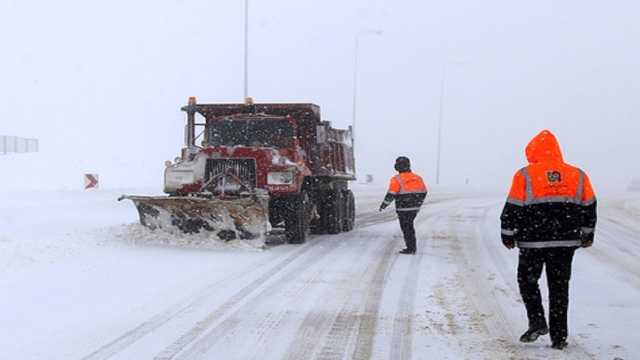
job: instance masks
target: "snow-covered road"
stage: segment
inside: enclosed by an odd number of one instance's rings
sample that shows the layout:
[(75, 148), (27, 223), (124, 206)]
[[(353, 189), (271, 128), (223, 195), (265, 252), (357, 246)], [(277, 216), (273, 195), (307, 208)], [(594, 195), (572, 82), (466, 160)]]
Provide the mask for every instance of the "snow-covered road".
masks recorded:
[(4, 359), (481, 359), (640, 359), (640, 240), (640, 215), (635, 206), (623, 201), (602, 201), (595, 247), (577, 251), (571, 287), (569, 348), (563, 353), (549, 348), (548, 336), (528, 346), (517, 341), (527, 322), (516, 284), (517, 252), (504, 249), (499, 239), (499, 215), (503, 198), (470, 192), (434, 192), (417, 219), (418, 253), (415, 257), (396, 254), (403, 244), (393, 211), (376, 211), (384, 190), (360, 186), (356, 187), (358, 214), (356, 230), (347, 234), (314, 236), (304, 245), (277, 245), (262, 251), (246, 247), (219, 246), (212, 249), (163, 245), (131, 225), (137, 218), (132, 205), (114, 202), (119, 193), (104, 191), (90, 193), (54, 192), (35, 194), (3, 194), (0, 217), (0, 347)]

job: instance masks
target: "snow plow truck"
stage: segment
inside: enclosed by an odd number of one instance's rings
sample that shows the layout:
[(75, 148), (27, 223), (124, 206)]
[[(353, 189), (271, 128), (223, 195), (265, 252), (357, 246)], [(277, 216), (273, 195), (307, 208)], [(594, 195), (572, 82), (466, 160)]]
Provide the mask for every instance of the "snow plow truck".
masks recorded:
[(312, 104), (254, 104), (250, 98), (239, 104), (197, 104), (195, 97), (190, 97), (187, 105), (180, 109), (186, 113), (185, 144), (179, 157), (165, 163), (164, 190), (167, 196), (123, 196), (118, 200), (129, 199), (136, 205), (142, 225), (152, 229), (168, 229), (189, 233), (211, 232), (223, 240), (264, 238), (273, 228), (283, 228), (288, 243), (303, 243), (310, 232), (335, 234), (353, 229), (355, 216), (354, 196), (347, 183), (355, 178), (355, 170), (352, 129), (334, 129), (329, 122), (321, 119), (319, 106)]

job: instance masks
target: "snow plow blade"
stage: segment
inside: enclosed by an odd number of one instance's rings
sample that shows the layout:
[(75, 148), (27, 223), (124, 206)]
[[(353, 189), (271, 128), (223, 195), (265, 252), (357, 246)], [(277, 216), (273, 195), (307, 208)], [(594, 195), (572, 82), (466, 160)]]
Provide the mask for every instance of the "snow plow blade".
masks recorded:
[(255, 195), (230, 199), (204, 198), (197, 197), (131, 196), (123, 195), (118, 200), (128, 199), (133, 201), (138, 211), (141, 225), (153, 230), (160, 229), (170, 232), (180, 231), (189, 234), (205, 232), (211, 232), (222, 240), (227, 241), (238, 239), (249, 240), (264, 238), (267, 232), (268, 214), (268, 196)]

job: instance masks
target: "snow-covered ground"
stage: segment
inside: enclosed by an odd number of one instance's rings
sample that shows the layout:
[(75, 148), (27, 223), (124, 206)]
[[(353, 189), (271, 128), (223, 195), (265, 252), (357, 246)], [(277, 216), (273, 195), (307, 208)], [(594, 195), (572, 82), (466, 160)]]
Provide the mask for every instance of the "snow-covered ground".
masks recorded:
[(466, 190), (436, 189), (416, 221), (420, 247), (416, 257), (396, 254), (403, 244), (393, 210), (376, 211), (385, 190), (357, 184), (357, 228), (352, 233), (311, 237), (304, 245), (279, 245), (260, 250), (245, 244), (214, 244), (209, 246), (153, 234), (135, 224), (138, 218), (132, 203), (115, 201), (121, 192), (101, 190), (90, 192), (68, 191), (0, 192), (0, 359), (344, 359), (640, 359), (640, 206), (638, 198), (601, 200), (599, 227), (594, 248), (579, 250), (575, 259), (571, 290), (569, 347), (564, 353), (549, 348), (548, 336), (528, 346), (516, 340), (527, 325), (515, 278), (517, 252), (504, 249), (499, 240), (499, 215), (504, 198)]

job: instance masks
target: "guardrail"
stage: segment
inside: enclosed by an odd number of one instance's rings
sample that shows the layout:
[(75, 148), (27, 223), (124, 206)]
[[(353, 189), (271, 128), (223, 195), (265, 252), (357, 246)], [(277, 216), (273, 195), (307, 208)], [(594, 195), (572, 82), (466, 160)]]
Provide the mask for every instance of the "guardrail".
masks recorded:
[(38, 139), (28, 138), (23, 138), (15, 136), (6, 136), (0, 135), (0, 155), (3, 155), (11, 153), (18, 153), (39, 152), (39, 143)]

